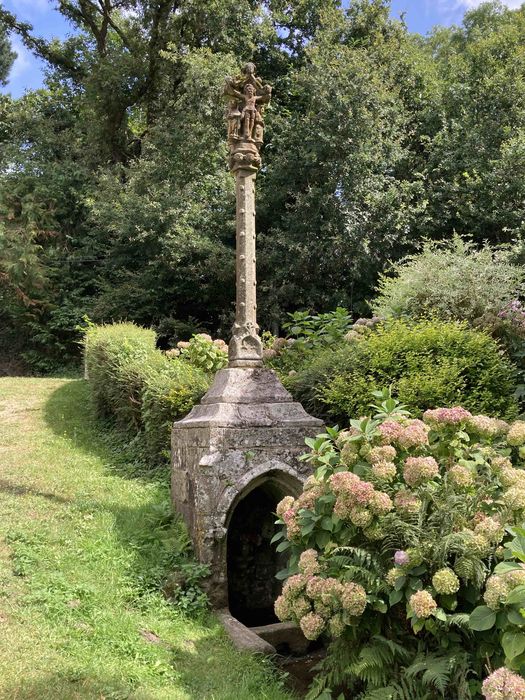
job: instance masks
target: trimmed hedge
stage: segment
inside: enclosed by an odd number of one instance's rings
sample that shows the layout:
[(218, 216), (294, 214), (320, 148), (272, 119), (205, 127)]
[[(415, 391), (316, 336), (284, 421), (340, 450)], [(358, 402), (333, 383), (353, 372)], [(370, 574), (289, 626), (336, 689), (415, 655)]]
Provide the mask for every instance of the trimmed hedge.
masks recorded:
[(138, 438), (143, 445), (147, 456), (156, 464), (164, 461), (169, 457), (171, 425), (174, 421), (183, 417), (208, 389), (211, 377), (182, 359), (168, 357), (156, 348), (154, 331), (139, 327), (131, 323), (118, 323), (109, 325), (92, 326), (85, 333), (85, 353), (86, 367), (97, 411), (100, 417), (113, 420), (118, 428)]
[(373, 392), (391, 386), (393, 395), (408, 406), (413, 413), (418, 415), (429, 407), (461, 405), (472, 412), (511, 418), (517, 413), (515, 368), (503, 353), (497, 342), (484, 332), (470, 329), (465, 324), (457, 322), (426, 321), (415, 323), (399, 320), (381, 325), (373, 332), (361, 339), (318, 351), (310, 361), (297, 373), (284, 379), (286, 386), (307, 410), (332, 422), (346, 425), (350, 416), (365, 415), (374, 401)]

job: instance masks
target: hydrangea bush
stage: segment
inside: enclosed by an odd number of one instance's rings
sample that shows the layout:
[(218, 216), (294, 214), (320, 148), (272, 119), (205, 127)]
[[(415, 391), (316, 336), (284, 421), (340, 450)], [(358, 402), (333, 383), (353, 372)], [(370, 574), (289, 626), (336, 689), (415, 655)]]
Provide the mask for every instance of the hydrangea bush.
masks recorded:
[(192, 336), (191, 341), (179, 341), (176, 348), (167, 351), (166, 355), (171, 358), (180, 358), (188, 362), (193, 366), (206, 372), (213, 374), (227, 365), (228, 361), (228, 345), (221, 339), (215, 339), (214, 341), (210, 335), (203, 333), (199, 333)]
[[(431, 685), (437, 697), (480, 698), (482, 677), (511, 658), (502, 635), (508, 634), (507, 625), (514, 624), (520, 638), (514, 658), (525, 650), (524, 618), (514, 604), (515, 618), (495, 624), (498, 609), (505, 605), (509, 592), (525, 591), (525, 572), (509, 544), (511, 536), (506, 529), (522, 522), (525, 508), (525, 421), (508, 422), (481, 415), (474, 415), (460, 407), (427, 410), (420, 419), (413, 419), (405, 408), (383, 391), (373, 416), (350, 421), (349, 430), (329, 429), (315, 439), (307, 439), (311, 452), (303, 457), (315, 468), (299, 498), (285, 497), (278, 505), (277, 550), (290, 552), (289, 567), (279, 575), (286, 581), (274, 608), (280, 620), (297, 622), (308, 639), (326, 638), (333, 641), (328, 662), (312, 697), (328, 683), (349, 682), (357, 696), (389, 683), (389, 673), (408, 674), (405, 680)], [(520, 659), (510, 667), (520, 670)], [(389, 653), (393, 665), (384, 662)]]

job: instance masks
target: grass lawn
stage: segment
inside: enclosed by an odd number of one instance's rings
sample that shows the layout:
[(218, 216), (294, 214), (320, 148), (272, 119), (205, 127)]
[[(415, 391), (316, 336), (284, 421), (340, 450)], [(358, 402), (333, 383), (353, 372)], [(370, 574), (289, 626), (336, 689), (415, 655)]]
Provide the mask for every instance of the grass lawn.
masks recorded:
[(96, 423), (90, 406), (88, 385), (82, 380), (27, 378), (1, 378), (0, 383), (0, 695), (1, 699), (70, 700), (77, 698), (156, 700), (257, 700), (283, 700), (291, 698), (268, 661), (237, 653), (212, 616), (189, 621), (157, 591), (170, 547), (180, 546), (180, 534), (167, 517), (169, 496), (164, 479), (141, 478), (130, 449), (124, 450)]

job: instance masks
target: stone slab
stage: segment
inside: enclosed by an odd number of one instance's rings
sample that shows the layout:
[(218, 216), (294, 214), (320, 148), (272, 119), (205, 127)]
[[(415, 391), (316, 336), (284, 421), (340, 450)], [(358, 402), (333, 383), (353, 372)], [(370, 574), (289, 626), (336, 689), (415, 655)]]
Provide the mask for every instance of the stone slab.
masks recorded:
[(223, 609), (216, 612), (219, 620), (225, 629), (235, 647), (240, 651), (252, 653), (260, 653), (266, 655), (276, 655), (276, 650), (272, 645), (260, 637), (249, 628), (244, 625), (231, 615), (228, 609)]

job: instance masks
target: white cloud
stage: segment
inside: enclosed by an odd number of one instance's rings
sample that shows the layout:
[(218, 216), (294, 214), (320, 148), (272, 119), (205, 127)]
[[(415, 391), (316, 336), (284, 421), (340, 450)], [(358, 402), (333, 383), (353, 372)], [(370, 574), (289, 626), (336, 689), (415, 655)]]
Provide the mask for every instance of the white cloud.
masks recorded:
[(11, 37), (11, 42), (13, 50), (17, 53), (17, 57), (15, 60), (9, 75), (10, 82), (18, 79), (22, 77), (31, 70), (33, 63), (33, 56), (29, 51), (22, 43), (18, 37)]
[[(458, 0), (458, 5), (471, 9), (477, 7), (481, 4), (487, 0)], [(503, 4), (512, 9), (516, 9), (522, 6), (523, 0), (502, 0)]]
[(53, 9), (52, 4), (49, 0), (6, 0), (5, 6), (12, 11), (27, 10), (35, 10), (40, 13), (49, 11)]

